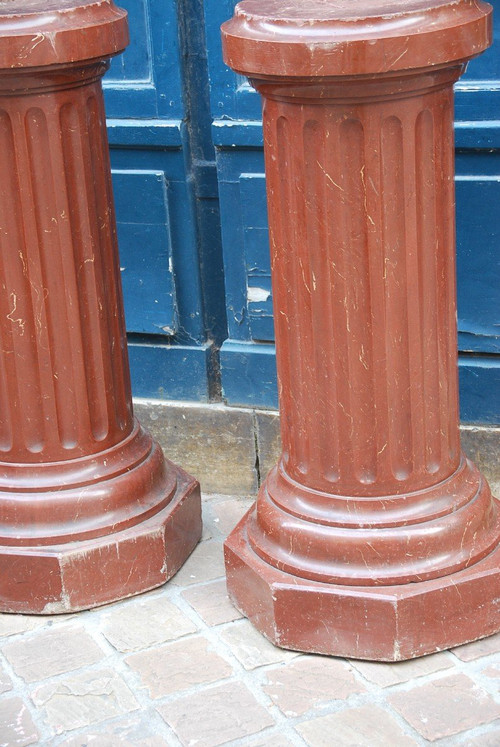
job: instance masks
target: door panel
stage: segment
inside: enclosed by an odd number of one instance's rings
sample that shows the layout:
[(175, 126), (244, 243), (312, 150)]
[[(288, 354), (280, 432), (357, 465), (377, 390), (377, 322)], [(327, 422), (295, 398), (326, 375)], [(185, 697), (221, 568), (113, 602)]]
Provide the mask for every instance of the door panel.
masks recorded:
[[(116, 198), (117, 226), (120, 255), (120, 264), (125, 306), (126, 324), (128, 332), (175, 335), (178, 327), (168, 201), (168, 185), (164, 171), (113, 171), (113, 185)], [(144, 200), (144, 194), (149, 198)]]
[[(190, 95), (184, 70), (179, 11), (189, 4), (172, 0), (119, 0), (129, 15), (130, 44), (125, 53), (113, 59), (104, 83), (118, 232), (120, 259), (133, 388), (135, 396), (208, 400), (213, 386), (210, 362), (213, 356), (212, 344), (208, 339), (203, 311), (204, 292), (201, 279), (199, 244), (197, 233), (197, 206), (193, 188), (191, 146), (185, 102)], [(200, 78), (199, 85), (208, 88), (208, 81)], [(201, 22), (200, 14), (192, 22)]]

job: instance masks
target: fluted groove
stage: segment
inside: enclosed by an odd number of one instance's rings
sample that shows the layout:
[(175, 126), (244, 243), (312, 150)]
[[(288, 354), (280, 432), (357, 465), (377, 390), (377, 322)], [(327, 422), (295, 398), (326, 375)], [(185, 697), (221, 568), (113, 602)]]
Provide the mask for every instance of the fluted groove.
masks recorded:
[[(4, 291), (0, 295), (0, 313), (4, 319), (8, 319), (11, 325), (1, 324), (0, 387), (0, 449), (8, 453), (20, 436), (13, 428), (13, 419), (19, 416), (20, 403), (24, 401), (30, 404), (37, 401), (39, 394), (35, 381), (31, 382), (29, 378), (29, 362), (37, 368), (37, 364), (32, 357), (32, 351), (29, 345), (29, 335), (34, 323), (31, 308), (18, 306), (18, 302), (22, 303), (27, 282), (25, 273), (26, 255), (19, 211), (19, 203), (15, 197), (19, 191), (18, 172), (16, 167), (13, 131), (11, 121), (7, 112), (0, 110), (0, 167), (4, 197), (0, 203), (0, 285)], [(35, 415), (34, 422), (26, 424), (22, 434), (28, 448), (37, 448), (40, 444), (40, 437), (37, 431), (41, 424), (40, 418)], [(13, 242), (19, 247), (18, 257), (13, 265), (5, 261), (11, 248)], [(22, 377), (15, 387), (17, 373)], [(24, 366), (17, 366), (20, 360), (25, 360)], [(22, 400), (23, 388), (26, 399)], [(11, 237), (13, 232), (14, 242)]]
[(103, 288), (98, 279), (95, 264), (98, 251), (93, 233), (92, 220), (89, 209), (89, 193), (94, 186), (85, 179), (85, 190), (76, 175), (85, 173), (85, 163), (86, 149), (84, 143), (86, 122), (82, 122), (79, 110), (72, 103), (62, 106), (60, 114), (60, 126), (65, 135), (62, 140), (66, 183), (68, 198), (69, 214), (73, 238), (73, 256), (78, 282), (78, 307), (80, 322), (77, 332), (82, 346), (85, 381), (84, 386), (80, 391), (86, 391), (89, 423), (93, 438), (97, 441), (101, 441), (107, 436), (109, 429), (105, 369), (103, 354), (102, 326)]
[[(318, 455), (317, 474), (321, 474), (327, 483), (337, 483), (339, 478), (339, 437), (337, 383), (337, 353), (335, 339), (335, 325), (333, 317), (333, 280), (330, 268), (332, 252), (331, 227), (328, 186), (325, 177), (331, 165), (326, 145), (331, 133), (329, 121), (321, 122), (314, 119), (307, 119), (303, 128), (307, 244), (310, 256), (312, 292), (312, 330), (316, 384), (319, 397), (315, 437), (316, 441), (314, 453)], [(331, 345), (325, 345), (325, 340), (333, 341)]]
[(362, 123), (356, 119), (347, 119), (340, 124), (341, 171), (344, 175), (343, 218), (344, 253), (347, 284), (346, 311), (346, 327), (349, 339), (347, 344), (348, 386), (348, 409), (351, 417), (350, 440), (352, 447), (352, 473), (360, 483), (374, 483), (377, 473), (377, 458), (374, 428), (366, 428), (366, 422), (375, 422), (375, 395), (373, 383), (373, 349), (370, 270), (368, 247), (368, 217), (366, 207), (367, 195), (365, 145), (365, 135)]
[[(15, 429), (11, 453), (25, 451), (36, 456), (42, 452), (49, 437), (51, 425), (56, 419), (54, 397), (43, 397), (45, 382), (42, 378), (45, 373), (49, 393), (53, 390), (52, 376), (47, 366), (49, 340), (47, 335), (45, 297), (47, 290), (43, 283), (38, 248), (27, 239), (36, 229), (34, 198), (31, 182), (26, 176), (28, 159), (25, 123), (22, 117), (13, 117), (9, 114), (10, 119), (7, 150), (3, 155), (7, 161), (2, 171), (5, 181), (4, 207), (8, 214), (5, 226), (8, 240), (2, 258), (5, 273), (6, 291), (10, 308), (6, 317), (12, 321), (10, 351), (13, 357), (7, 368), (7, 388), (12, 399), (12, 416), (21, 426)], [(19, 259), (12, 262), (13, 254), (17, 254)]]
[(422, 403), (424, 392), (423, 371), (421, 309), (422, 300), (421, 296), (422, 282), (419, 270), (418, 221), (417, 208), (417, 176), (415, 166), (415, 132), (417, 111), (420, 111), (421, 103), (417, 101), (417, 107), (409, 106), (407, 111), (400, 117), (402, 148), (402, 172), (404, 183), (403, 214), (405, 243), (402, 252), (404, 259), (400, 271), (405, 284), (407, 325), (408, 357), (407, 365), (408, 375), (408, 397), (409, 409), (407, 426), (409, 430), (409, 445), (410, 453), (407, 479), (413, 479), (417, 476), (426, 480), (425, 455), (425, 415)]
[[(302, 154), (301, 142), (297, 135), (297, 127), (284, 116), (279, 116), (277, 123), (277, 133), (278, 161), (282, 168), (286, 163), (287, 178), (280, 177), (280, 198), (283, 218), (282, 231), (283, 243), (279, 251), (284, 267), (281, 283), (282, 303), (278, 303), (278, 308), (285, 308), (285, 317), (292, 335), (288, 345), (289, 364), (292, 377), (300, 381), (303, 388), (307, 386), (307, 376), (306, 367), (310, 358), (310, 328), (303, 323), (304, 318), (310, 322), (310, 299), (308, 295), (308, 284), (304, 274), (308, 267), (303, 260), (306, 238), (304, 230), (303, 202), (304, 196), (300, 186), (301, 175), (295, 159)], [(291, 419), (289, 433), (294, 435), (290, 442), (290, 466), (301, 476), (307, 475), (309, 466), (309, 458), (311, 446), (308, 438), (301, 438), (296, 435), (308, 433), (310, 413), (292, 388), (283, 393), (289, 403), (287, 409)], [(287, 215), (291, 212), (294, 217), (293, 222), (287, 219)]]
[(57, 197), (54, 183), (53, 166), (47, 120), (45, 113), (40, 108), (31, 108), (26, 114), (25, 123), (30, 165), (30, 172), (41, 264), (42, 287), (47, 290), (44, 295), (48, 333), (50, 362), (56, 410), (56, 421), (61, 445), (69, 450), (77, 444), (76, 421), (76, 394), (73, 386), (67, 386), (71, 382), (73, 372), (69, 370), (67, 352), (71, 347), (69, 310), (71, 301), (64, 297), (67, 291), (64, 285), (65, 277), (61, 247), (61, 238), (59, 224), (60, 212), (57, 205)]
[(436, 137), (433, 113), (428, 108), (418, 113), (415, 126), (415, 144), (414, 161), (416, 181), (417, 242), (419, 287), (421, 342), (420, 349), (423, 383), (422, 402), (424, 419), (423, 439), (425, 451), (425, 468), (429, 474), (437, 473), (441, 466), (442, 412), (439, 369), (442, 365), (443, 353), (439, 344), (438, 314), (437, 310), (436, 265), (437, 244), (436, 227), (438, 223), (436, 179)]
[(123, 314), (116, 313), (117, 309), (123, 309), (118, 256), (116, 250), (116, 236), (114, 223), (108, 219), (113, 210), (113, 198), (103, 102), (101, 97), (91, 96), (87, 102), (87, 122), (93, 182), (95, 186), (95, 204), (97, 219), (97, 237), (100, 248), (100, 260), (103, 264), (102, 278), (103, 276), (105, 297), (109, 301), (105, 304), (107, 320), (106, 329), (110, 353), (109, 358), (111, 365), (110, 375), (114, 394), (112, 399), (117, 427), (122, 431), (132, 428), (131, 390), (126, 345), (126, 333)]
[(386, 333), (384, 342), (387, 362), (387, 380), (389, 411), (389, 450), (394, 478), (403, 481), (412, 473), (413, 461), (410, 365), (410, 352), (408, 336), (408, 291), (406, 279), (407, 274), (405, 204), (406, 192), (405, 186), (403, 124), (396, 116), (389, 116), (382, 124), (381, 138), (383, 220), (385, 255), (384, 279), (386, 299)]
[(444, 359), (447, 364), (447, 398), (446, 405), (447, 441), (449, 457), (453, 465), (459, 465), (460, 455), (457, 349), (456, 290), (456, 226), (454, 218), (455, 212), (454, 151), (453, 96), (451, 89), (447, 94), (447, 99), (443, 105), (443, 113), (441, 119), (441, 130), (438, 141), (441, 147), (441, 167), (438, 177), (442, 186), (442, 208), (445, 219), (438, 224), (443, 228), (438, 257), (443, 258), (440, 270), (443, 295), (441, 327), (444, 335), (445, 345)]

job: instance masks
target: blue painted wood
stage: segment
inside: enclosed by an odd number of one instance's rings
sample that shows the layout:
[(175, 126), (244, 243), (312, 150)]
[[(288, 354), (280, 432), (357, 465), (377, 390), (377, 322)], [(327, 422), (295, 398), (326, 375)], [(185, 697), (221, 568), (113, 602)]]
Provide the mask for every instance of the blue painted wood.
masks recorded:
[(122, 146), (142, 148), (146, 147), (155, 149), (162, 148), (181, 147), (183, 144), (181, 120), (137, 119), (129, 119), (125, 118), (119, 119), (107, 118), (107, 125), (108, 138), (110, 146)]
[(168, 184), (164, 171), (114, 170), (113, 179), (117, 217), (117, 228), (120, 251), (120, 266), (124, 298), (127, 331), (132, 332), (175, 335), (178, 328), (178, 320), (173, 269), (173, 263), (168, 202)]
[(483, 423), (491, 425), (500, 425), (500, 358), (496, 356), (472, 357), (464, 356), (459, 359), (459, 372), (461, 403), (461, 420), (465, 423)]
[(126, 9), (129, 15), (130, 44), (125, 53), (112, 60), (110, 70), (105, 79), (104, 86), (107, 113), (109, 117), (116, 118), (126, 117), (182, 119), (184, 112), (182, 79), (180, 72), (180, 55), (178, 35), (177, 13), (175, 0), (120, 0), (120, 6)]
[(123, 55), (113, 59), (104, 84), (113, 175), (126, 321), (129, 334), (131, 369), (135, 395), (205, 400), (216, 392), (215, 346), (226, 336), (225, 312), (215, 156), (210, 133), (210, 119), (201, 0), (121, 0), (120, 4), (128, 10), (131, 42)]
[(187, 400), (202, 402), (209, 402), (210, 392), (207, 382), (212, 373), (212, 347), (209, 343), (196, 346), (169, 345), (161, 342), (145, 342), (132, 338), (128, 346), (133, 394), (137, 397), (156, 399)]
[(498, 207), (500, 203), (500, 173), (494, 176), (457, 176), (457, 234), (458, 240), (457, 263), (459, 350), (464, 351), (487, 353), (500, 353), (500, 227)]
[(222, 346), (220, 354), (221, 366), (223, 374), (223, 394), (225, 399), (229, 404), (262, 408), (277, 408), (278, 402), (276, 376), (276, 369), (275, 346), (271, 344), (232, 341), (228, 339)]

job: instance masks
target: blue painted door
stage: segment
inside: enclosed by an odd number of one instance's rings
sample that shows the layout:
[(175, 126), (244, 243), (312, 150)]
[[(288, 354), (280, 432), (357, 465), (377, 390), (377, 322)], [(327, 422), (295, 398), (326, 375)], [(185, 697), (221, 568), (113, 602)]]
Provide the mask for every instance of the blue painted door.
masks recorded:
[[(203, 54), (198, 54), (204, 47), (201, 0), (119, 0), (119, 4), (128, 11), (131, 42), (125, 53), (113, 60), (104, 84), (115, 197), (123, 289), (134, 395), (207, 401), (217, 393), (216, 363), (218, 346), (225, 335), (225, 314), (215, 165), (211, 141), (208, 105), (208, 80)], [(196, 81), (197, 95), (192, 97), (192, 80)]]
[[(277, 404), (274, 344), (261, 120), (261, 106), (259, 98), (246, 81), (226, 68), (221, 61), (220, 24), (232, 15), (235, 0), (204, 0), (211, 93), (212, 133), (217, 156), (229, 336), (220, 349), (223, 393), (229, 403), (273, 406)], [(471, 62), (467, 73), (456, 89), (458, 308), (462, 420), (469, 422), (500, 423), (500, 72), (500, 0), (492, 0), (495, 7), (495, 46), (480, 58)]]

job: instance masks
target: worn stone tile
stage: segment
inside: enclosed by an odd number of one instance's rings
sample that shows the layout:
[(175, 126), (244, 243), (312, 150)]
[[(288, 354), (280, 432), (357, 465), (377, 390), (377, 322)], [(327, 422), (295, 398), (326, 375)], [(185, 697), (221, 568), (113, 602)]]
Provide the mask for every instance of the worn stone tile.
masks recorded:
[(230, 408), (220, 405), (186, 407), (173, 402), (154, 405), (136, 400), (133, 405), (137, 416), (159, 441), (169, 459), (180, 465), (199, 480), (203, 491), (232, 495), (251, 494), (257, 491), (257, 483), (255, 441), (253, 429), (253, 412), (249, 409)]
[(491, 696), (462, 673), (435, 680), (403, 692), (396, 693), (388, 697), (388, 700), (399, 713), (426, 739), (432, 741), (457, 734), (483, 724), (489, 723), (500, 717), (500, 705), (496, 704)]
[(187, 696), (181, 697), (170, 703), (160, 706), (158, 710), (167, 723), (172, 727), (182, 744), (186, 747), (197, 744), (207, 747), (213, 747), (257, 733), (274, 724), (273, 719), (264, 707), (260, 705), (246, 687), (241, 682), (229, 682), (219, 686), (203, 690)]
[(202, 636), (192, 638), (158, 647), (153, 650), (130, 655), (125, 660), (130, 667), (139, 674), (143, 683), (148, 689), (151, 697), (157, 698), (185, 690), (197, 685), (214, 682), (230, 676), (234, 670), (225, 660), (209, 649), (208, 642)]
[(146, 648), (179, 638), (185, 635), (196, 632), (197, 628), (195, 624), (172, 603), (162, 596), (131, 600), (105, 614), (102, 619), (102, 632), (111, 644), (122, 653)]
[(236, 498), (215, 502), (211, 504), (211, 510), (220, 532), (227, 537), (254, 503), (254, 499)]
[(370, 705), (346, 709), (336, 713), (303, 722), (295, 727), (306, 743), (312, 747), (331, 747), (337, 745), (344, 747), (410, 747), (418, 744), (415, 740), (406, 734), (393, 716), (377, 706)]
[(47, 624), (47, 618), (40, 616), (34, 616), (11, 614), (0, 614), (0, 637), (6, 637), (26, 632), (42, 627)]
[(248, 620), (243, 620), (229, 626), (220, 631), (220, 637), (228, 646), (233, 654), (240, 662), (246, 670), (251, 670), (265, 665), (289, 661), (300, 655), (296, 652), (288, 651), (275, 646), (256, 630)]
[(453, 667), (453, 659), (445, 653), (440, 653), (408, 661), (393, 663), (363, 662), (365, 661), (352, 660), (351, 663), (355, 669), (359, 671), (367, 680), (382, 687), (387, 687), (412, 680), (422, 676)]
[(134, 743), (126, 738), (110, 734), (82, 734), (84, 735), (74, 736), (69, 738), (60, 743), (61, 746), (68, 747), (115, 747), (115, 745), (119, 745), (121, 747), (133, 747)]
[(499, 747), (500, 743), (500, 729), (498, 728), (491, 731), (490, 730), (478, 736), (472, 737), (469, 734), (461, 744), (464, 747)]
[(244, 743), (250, 747), (293, 747), (297, 743), (282, 735), (277, 734), (275, 730), (273, 730), (269, 733), (267, 732), (255, 738), (248, 738)]
[(279, 413), (275, 411), (256, 411), (255, 415), (256, 423), (256, 431), (259, 466), (261, 481), (265, 479), (269, 471), (276, 465), (281, 453), (281, 445), (280, 422)]
[(8, 691), (12, 689), (12, 683), (10, 678), (7, 674), (0, 663), (0, 694)]
[(133, 694), (117, 673), (107, 669), (99, 669), (72, 675), (40, 686), (32, 692), (32, 699), (36, 706), (44, 709), (47, 722), (58, 733), (88, 726), (136, 710), (139, 706)]
[(0, 744), (3, 747), (21, 747), (32, 744), (38, 741), (38, 732), (36, 728), (26, 705), (21, 698), (16, 697), (0, 699)]
[(452, 653), (460, 659), (465, 662), (471, 661), (485, 656), (500, 652), (500, 633), (452, 649)]
[(6, 643), (3, 647), (3, 652), (16, 673), (28, 682), (32, 682), (44, 679), (95, 663), (104, 658), (104, 653), (92, 637), (87, 633), (83, 627), (72, 626), (70, 627), (60, 627), (43, 631), (22, 639)]
[(216, 579), (224, 576), (224, 568), (223, 549), (220, 542), (210, 541), (199, 544), (176, 575), (170, 580), (169, 584), (180, 586), (186, 586)]
[(495, 679), (500, 679), (500, 662), (494, 662), (489, 666), (482, 671), (482, 675)]
[(95, 727), (90, 731), (83, 734), (73, 735), (58, 744), (65, 747), (102, 747), (113, 747), (117, 744), (121, 747), (167, 747), (172, 743), (158, 733), (156, 720), (161, 721), (160, 717), (156, 712), (142, 711), (142, 718), (137, 720), (125, 717), (116, 722)]
[(307, 656), (281, 667), (266, 672), (267, 682), (263, 689), (286, 716), (293, 717), (301, 715), (311, 709), (331, 700), (345, 699), (354, 693), (362, 692), (365, 688), (356, 679), (347, 663), (339, 659), (316, 656)]
[(212, 582), (202, 586), (196, 586), (185, 591), (181, 594), (207, 625), (214, 626), (236, 620), (243, 617), (241, 613), (232, 605), (227, 595), (226, 582), (223, 580)]

